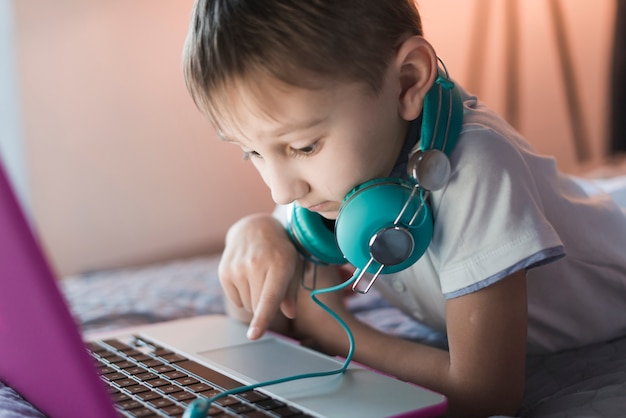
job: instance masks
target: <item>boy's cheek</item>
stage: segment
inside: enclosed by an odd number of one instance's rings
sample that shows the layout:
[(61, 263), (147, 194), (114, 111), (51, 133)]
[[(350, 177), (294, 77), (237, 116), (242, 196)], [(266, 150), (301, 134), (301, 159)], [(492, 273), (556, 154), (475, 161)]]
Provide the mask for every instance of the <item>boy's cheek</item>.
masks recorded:
[(257, 172), (258, 172), (266, 186), (271, 190), (271, 184), (268, 177), (265, 173), (265, 171), (260, 168), (257, 164), (254, 164), (254, 166)]

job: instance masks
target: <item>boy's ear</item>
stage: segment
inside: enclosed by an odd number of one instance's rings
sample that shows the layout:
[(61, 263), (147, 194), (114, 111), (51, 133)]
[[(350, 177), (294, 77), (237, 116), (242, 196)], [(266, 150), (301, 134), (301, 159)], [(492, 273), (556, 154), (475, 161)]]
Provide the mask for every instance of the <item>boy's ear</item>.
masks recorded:
[(412, 36), (403, 42), (400, 46), (396, 55), (396, 67), (400, 85), (400, 93), (398, 99), (398, 107), (399, 115), (404, 119), (410, 121), (416, 119), (422, 112), (424, 99), (428, 91), (435, 81), (438, 73), (438, 62), (436, 54), (430, 43), (420, 36)]

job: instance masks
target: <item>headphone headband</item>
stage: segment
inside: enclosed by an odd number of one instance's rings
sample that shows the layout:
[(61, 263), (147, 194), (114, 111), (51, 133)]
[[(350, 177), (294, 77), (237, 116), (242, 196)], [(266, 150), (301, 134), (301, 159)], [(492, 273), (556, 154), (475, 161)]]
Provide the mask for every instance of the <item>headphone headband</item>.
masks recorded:
[(435, 149), (443, 151), (446, 155), (450, 155), (454, 148), (458, 139), (461, 130), (463, 115), (463, 103), (460, 92), (453, 81), (447, 78), (447, 72), (440, 70), (435, 82), (427, 94), (424, 100), (422, 125), (419, 146), (420, 150), (424, 151)]

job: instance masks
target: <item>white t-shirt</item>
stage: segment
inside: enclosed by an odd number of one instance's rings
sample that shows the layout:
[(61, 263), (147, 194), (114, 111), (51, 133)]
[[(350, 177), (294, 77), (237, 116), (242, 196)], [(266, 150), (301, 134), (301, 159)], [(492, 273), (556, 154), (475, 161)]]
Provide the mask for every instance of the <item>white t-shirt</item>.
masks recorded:
[[(527, 269), (527, 283), (529, 316), (528, 349), (530, 353), (550, 352), (584, 345), (626, 335), (626, 217), (607, 194), (588, 196), (574, 180), (557, 171), (554, 159), (537, 154), (527, 142), (497, 115), (478, 102), (476, 98), (465, 94), (463, 128), (457, 144), (450, 158), (452, 173), (448, 184), (443, 190), (431, 193), (430, 200), (435, 222), (432, 241), (426, 253), (414, 265), (400, 272), (379, 277), (374, 286), (395, 306), (422, 323), (442, 332), (446, 330), (445, 301), (482, 289), (521, 269)], [(281, 217), (282, 208), (277, 208), (276, 216)]]
[(531, 353), (548, 352), (575, 347), (626, 335), (626, 217), (608, 195), (600, 193), (589, 197), (572, 178), (557, 172), (554, 160), (537, 154), (504, 120), (466, 94), (463, 128), (457, 145), (451, 156), (452, 174), (446, 189), (432, 193), (430, 201), (435, 220), (433, 240), (425, 255), (410, 268), (392, 275), (381, 276), (374, 284), (388, 300), (418, 321), (445, 332), (445, 301), (483, 288), (523, 268), (527, 269), (529, 316), (528, 345)]

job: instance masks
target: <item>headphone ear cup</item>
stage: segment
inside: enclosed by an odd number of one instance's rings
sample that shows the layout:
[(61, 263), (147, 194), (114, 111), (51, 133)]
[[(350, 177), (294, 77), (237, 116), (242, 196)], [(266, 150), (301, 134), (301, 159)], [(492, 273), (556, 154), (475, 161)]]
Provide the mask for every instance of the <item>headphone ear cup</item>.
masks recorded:
[(297, 205), (293, 205), (291, 216), (287, 229), (298, 250), (306, 257), (312, 261), (323, 264), (334, 264), (338, 265), (345, 264), (346, 261), (337, 244), (334, 232), (327, 225), (321, 215)]
[[(395, 221), (411, 196), (413, 185), (405, 181), (391, 178), (373, 180), (362, 185), (347, 196), (342, 205), (336, 222), (335, 231), (338, 246), (345, 257), (352, 265), (361, 270), (365, 269), (371, 258), (370, 245), (376, 234), (387, 228), (393, 227)], [(433, 221), (431, 211), (427, 203), (415, 195), (408, 203), (407, 209), (398, 223), (398, 227), (403, 228), (410, 234), (413, 240), (413, 249), (408, 258), (398, 264), (385, 266), (380, 274), (388, 274), (400, 271), (415, 263), (426, 251), (431, 241), (433, 232)], [(373, 262), (367, 272), (375, 274), (380, 266), (379, 262)], [(407, 226), (411, 219), (418, 210), (413, 226)]]

